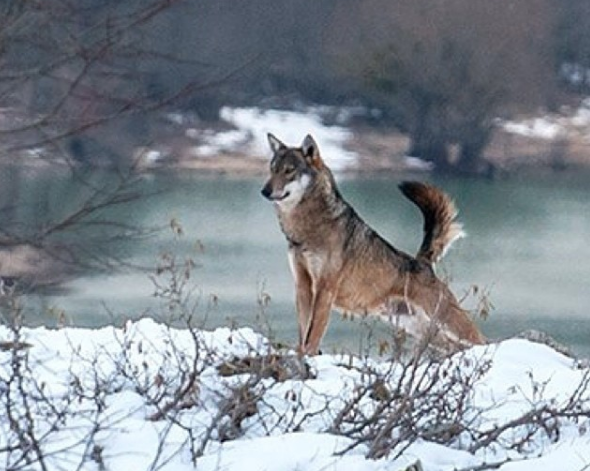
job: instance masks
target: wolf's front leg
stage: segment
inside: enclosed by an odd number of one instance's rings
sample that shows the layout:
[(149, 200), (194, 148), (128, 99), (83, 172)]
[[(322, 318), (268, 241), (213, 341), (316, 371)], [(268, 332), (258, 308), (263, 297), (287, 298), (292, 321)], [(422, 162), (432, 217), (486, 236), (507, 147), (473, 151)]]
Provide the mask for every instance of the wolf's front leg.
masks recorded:
[(310, 277), (305, 273), (296, 281), (296, 306), (298, 319), (299, 333), (299, 346), (300, 350), (304, 350), (305, 340), (312, 315), (312, 299), (313, 297)]
[(305, 338), (305, 343), (303, 346), (303, 353), (314, 355), (318, 354), (321, 341), (327, 329), (331, 309), (334, 298), (333, 293), (329, 290), (318, 287), (316, 290), (313, 302), (311, 317)]
[(299, 332), (299, 352), (303, 353), (306, 335), (311, 317), (313, 296), (312, 285), (311, 278), (303, 265), (296, 262), (295, 258), (290, 256), (291, 268), (295, 283), (296, 293), (296, 304)]

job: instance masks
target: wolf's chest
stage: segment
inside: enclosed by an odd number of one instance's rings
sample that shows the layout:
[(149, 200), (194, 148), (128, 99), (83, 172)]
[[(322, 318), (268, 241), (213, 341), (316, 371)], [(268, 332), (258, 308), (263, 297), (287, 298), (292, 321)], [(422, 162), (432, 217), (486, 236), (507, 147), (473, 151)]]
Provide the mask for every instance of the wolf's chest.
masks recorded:
[(325, 272), (326, 268), (329, 263), (327, 253), (323, 251), (313, 251), (297, 250), (291, 249), (288, 253), (289, 262), (292, 273), (296, 276), (297, 270), (297, 266), (304, 268), (311, 278), (316, 280), (320, 278), (322, 273)]

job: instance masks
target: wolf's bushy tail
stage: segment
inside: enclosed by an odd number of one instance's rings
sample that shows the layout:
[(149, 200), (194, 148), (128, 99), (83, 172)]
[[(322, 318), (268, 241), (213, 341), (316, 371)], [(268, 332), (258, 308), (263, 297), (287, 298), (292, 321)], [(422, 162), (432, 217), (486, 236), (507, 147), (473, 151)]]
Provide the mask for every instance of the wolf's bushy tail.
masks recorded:
[(431, 264), (439, 260), (454, 241), (463, 236), (462, 224), (456, 221), (457, 211), (455, 205), (450, 197), (432, 185), (413, 181), (407, 181), (400, 184), (399, 188), (406, 197), (419, 207), (424, 217), (424, 238), (416, 257)]

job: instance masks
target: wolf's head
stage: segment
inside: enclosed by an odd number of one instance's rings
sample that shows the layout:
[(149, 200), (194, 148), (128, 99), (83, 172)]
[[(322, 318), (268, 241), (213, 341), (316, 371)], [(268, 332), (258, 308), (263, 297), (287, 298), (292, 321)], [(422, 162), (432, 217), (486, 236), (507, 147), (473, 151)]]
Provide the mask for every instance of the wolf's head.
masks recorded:
[(270, 177), (261, 191), (262, 195), (276, 204), (282, 209), (288, 210), (298, 204), (307, 191), (315, 181), (319, 173), (327, 169), (320, 156), (318, 146), (311, 136), (307, 135), (300, 147), (288, 147), (273, 135), (269, 133), (268, 139), (273, 155), (270, 165)]

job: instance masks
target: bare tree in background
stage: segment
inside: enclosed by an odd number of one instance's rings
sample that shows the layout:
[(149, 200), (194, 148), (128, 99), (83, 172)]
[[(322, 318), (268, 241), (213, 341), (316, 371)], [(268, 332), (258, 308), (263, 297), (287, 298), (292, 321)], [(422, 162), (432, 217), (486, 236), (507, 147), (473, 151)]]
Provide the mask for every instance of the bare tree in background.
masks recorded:
[(122, 119), (141, 121), (147, 112), (174, 100), (174, 96), (156, 96), (150, 88), (150, 66), (157, 55), (157, 50), (146, 50), (146, 42), (155, 20), (179, 1), (160, 0), (121, 2), (99, 2), (92, 0), (73, 2), (58, 0), (48, 2), (20, 1), (3, 2), (0, 19), (2, 26), (1, 49), (0, 98), (3, 104), (2, 156), (9, 159), (22, 149), (45, 148), (49, 151), (61, 151), (64, 139), (69, 138), (67, 146), (74, 160), (84, 163), (117, 164), (115, 152), (87, 152), (83, 144), (73, 139), (88, 130)]
[[(157, 80), (158, 69), (186, 67), (193, 70), (202, 64), (159, 49), (162, 22), (170, 21), (170, 11), (183, 6), (180, 0), (133, 0), (129, 1), (65, 0), (9, 0), (0, 4), (0, 170), (3, 184), (0, 188), (0, 277), (31, 276), (31, 283), (46, 283), (59, 280), (62, 273), (81, 267), (109, 267), (120, 261), (119, 253), (108, 251), (113, 242), (145, 235), (147, 229), (129, 223), (126, 216), (114, 217), (106, 211), (126, 206), (144, 196), (138, 186), (137, 172), (141, 157), (133, 157), (133, 151), (150, 137), (150, 112), (160, 110), (206, 86), (201, 77), (192, 77), (171, 87), (161, 87)], [(34, 188), (23, 188), (28, 174), (43, 175)]]
[[(358, 56), (362, 77), (383, 97), (387, 97), (399, 125), (410, 137), (410, 154), (433, 161), (440, 171), (450, 170), (470, 173), (486, 171), (486, 164), (482, 156), (493, 130), (493, 120), (500, 115), (544, 104), (551, 100), (555, 79), (552, 73), (551, 34), (554, 18), (549, 0), (482, 2), (455, 0), (442, 4), (433, 0), (387, 2), (375, 0), (370, 3), (370, 8), (381, 11), (381, 18), (376, 19), (373, 38), (365, 40), (362, 51)], [(369, 21), (375, 15), (356, 15), (351, 35), (354, 39), (354, 24)], [(454, 144), (456, 152), (450, 152)]]

